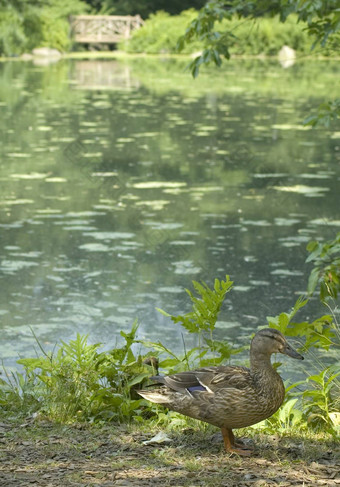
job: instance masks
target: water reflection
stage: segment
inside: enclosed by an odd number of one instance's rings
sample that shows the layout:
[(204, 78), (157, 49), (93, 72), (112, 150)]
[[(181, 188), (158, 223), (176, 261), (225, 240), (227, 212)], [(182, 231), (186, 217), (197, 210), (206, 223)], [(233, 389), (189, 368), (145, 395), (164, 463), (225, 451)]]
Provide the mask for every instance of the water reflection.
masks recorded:
[[(139, 62), (135, 60), (131, 66), (108, 62), (61, 62), (57, 65), (39, 69), (27, 63), (0, 64), (1, 126), (0, 229), (1, 233), (0, 278), (1, 354), (10, 364), (18, 353), (31, 355), (33, 343), (29, 324), (47, 345), (73, 336), (75, 332), (90, 333), (91, 339), (113, 345), (121, 329), (128, 329), (136, 317), (140, 320), (140, 335), (157, 340), (161, 338), (170, 346), (182, 348), (181, 332), (154, 308), (159, 307), (176, 314), (188, 310), (188, 300), (183, 288), (190, 287), (192, 279), (207, 281), (230, 274), (236, 285), (224, 307), (217, 333), (237, 343), (241, 337), (265, 322), (265, 317), (289, 309), (306, 286), (307, 274), (305, 245), (310, 239), (321, 236), (331, 239), (338, 226), (339, 132), (300, 130), (300, 121), (310, 106), (335, 93), (336, 69), (330, 64), (297, 65), (282, 74), (279, 67), (259, 62), (230, 64), (212, 77), (204, 74), (195, 82), (176, 64)], [(324, 87), (318, 89), (319, 101), (310, 82), (321, 70)], [(316, 303), (306, 313), (320, 312)], [(190, 347), (193, 336), (185, 339)]]
[(98, 60), (94, 61), (74, 61), (70, 82), (71, 81), (78, 89), (87, 90), (115, 90), (135, 88), (139, 88), (140, 84), (137, 78), (133, 78), (131, 74), (131, 68), (127, 65), (123, 65), (116, 61), (102, 61)]

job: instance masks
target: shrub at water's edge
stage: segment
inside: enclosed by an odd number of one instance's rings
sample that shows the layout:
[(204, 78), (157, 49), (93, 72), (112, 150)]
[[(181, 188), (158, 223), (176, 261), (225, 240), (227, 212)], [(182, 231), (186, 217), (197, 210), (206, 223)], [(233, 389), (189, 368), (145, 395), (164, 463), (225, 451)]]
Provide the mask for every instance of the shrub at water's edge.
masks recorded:
[[(309, 35), (305, 32), (303, 23), (297, 23), (297, 18), (292, 15), (284, 23), (280, 22), (278, 17), (272, 18), (260, 18), (255, 21), (246, 22), (235, 17), (230, 21), (223, 21), (220, 25), (220, 30), (227, 29), (233, 33), (233, 37), (229, 39), (231, 54), (256, 56), (261, 55), (276, 55), (283, 45), (288, 45), (302, 55), (312, 55), (311, 48), (312, 40)], [(120, 43), (119, 48), (130, 53), (165, 54), (173, 54), (177, 52), (177, 45), (179, 37), (183, 34), (191, 21), (197, 16), (197, 11), (189, 9), (176, 16), (171, 16), (165, 12), (158, 12), (149, 17), (142, 28), (133, 32), (132, 38), (128, 41)], [(187, 54), (194, 53), (205, 48), (204, 43), (197, 41), (192, 41), (184, 46), (180, 53)], [(323, 55), (327, 54), (324, 49)]]
[(45, 46), (63, 51), (69, 50), (71, 46), (71, 41), (69, 33), (70, 28), (68, 19), (70, 15), (76, 15), (85, 12), (88, 7), (85, 3), (80, 0), (51, 0), (48, 2), (39, 3), (34, 0), (18, 0), (14, 5), (10, 2), (0, 2), (0, 56), (16, 56), (29, 51), (37, 47), (43, 47)]

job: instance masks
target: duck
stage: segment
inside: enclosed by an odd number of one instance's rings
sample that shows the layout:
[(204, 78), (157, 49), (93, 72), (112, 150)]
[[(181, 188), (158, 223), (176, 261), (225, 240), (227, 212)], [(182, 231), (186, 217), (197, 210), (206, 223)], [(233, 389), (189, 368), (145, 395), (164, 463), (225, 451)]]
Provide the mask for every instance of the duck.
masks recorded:
[(275, 353), (284, 354), (294, 359), (304, 360), (303, 356), (290, 345), (285, 337), (278, 329), (266, 328), (259, 330), (254, 336), (250, 345), (250, 367), (227, 365), (209, 366), (165, 376), (157, 375), (150, 378), (153, 388), (139, 390), (138, 394), (148, 401), (162, 405), (169, 409), (180, 413), (184, 415), (213, 425), (221, 429), (225, 450), (229, 453), (235, 453), (242, 456), (251, 456), (252, 450), (242, 442), (236, 440), (232, 430), (250, 426), (270, 417), (277, 411), (284, 401), (285, 391), (283, 380), (271, 364), (271, 355)]

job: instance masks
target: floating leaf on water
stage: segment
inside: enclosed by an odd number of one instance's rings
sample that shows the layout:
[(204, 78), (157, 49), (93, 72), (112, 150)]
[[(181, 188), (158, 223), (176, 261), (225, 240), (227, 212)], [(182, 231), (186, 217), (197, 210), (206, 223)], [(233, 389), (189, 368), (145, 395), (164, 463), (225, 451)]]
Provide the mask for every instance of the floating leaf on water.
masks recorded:
[[(70, 231), (83, 231), (96, 230), (96, 228), (88, 225), (69, 225), (71, 226), (67, 226), (63, 227), (63, 230)], [(53, 224), (61, 224), (61, 222), (56, 222)]]
[(43, 179), (47, 177), (48, 175), (48, 173), (42, 173), (32, 172), (34, 173), (24, 174), (11, 174), (10, 177), (16, 179), (26, 179), (30, 180), (37, 179)]
[(8, 200), (0, 201), (0, 205), (6, 206), (9, 205), (20, 205), (31, 204), (35, 202), (33, 200), (25, 199), (18, 199), (16, 200)]
[(218, 320), (216, 323), (215, 327), (221, 329), (229, 329), (233, 328), (240, 329), (241, 325), (242, 326), (240, 322), (234, 321), (226, 321)]
[(150, 207), (155, 210), (161, 210), (165, 207), (164, 206), (170, 203), (170, 201), (166, 200), (152, 200), (150, 201), (139, 201), (134, 204), (137, 206), (146, 206)]
[(188, 260), (186, 261), (182, 261), (174, 262), (173, 264), (175, 265), (175, 269), (174, 273), (177, 274), (185, 275), (189, 274), (195, 274), (200, 273), (202, 269), (200, 267), (196, 267), (194, 266), (192, 261)]
[(95, 177), (114, 177), (118, 176), (118, 172), (94, 172), (90, 174), (92, 175), (90, 176)]
[(104, 252), (109, 250), (109, 248), (107, 245), (99, 243), (87, 243), (89, 244), (84, 244), (79, 246), (79, 249), (88, 251), (93, 252)]
[(300, 174), (301, 179), (302, 178), (313, 179), (327, 179), (331, 178), (334, 173), (332, 172), (320, 172), (316, 173), (308, 173)]
[(289, 124), (276, 124), (272, 125), (273, 130), (274, 129), (283, 130), (297, 130), (301, 131), (309, 130), (313, 127), (309, 126), (308, 126)]
[(183, 227), (185, 225), (178, 223), (166, 223), (151, 221), (146, 221), (144, 224), (152, 227), (153, 229), (158, 230), (172, 230)]
[(46, 182), (59, 183), (67, 182), (67, 179), (60, 177), (49, 177), (51, 178), (46, 178), (45, 180)]
[(265, 286), (270, 285), (270, 282), (269, 281), (257, 280), (250, 280), (249, 283), (253, 286)]
[(138, 189), (147, 189), (166, 188), (178, 188), (182, 187), (187, 186), (187, 183), (183, 182), (176, 182), (156, 181), (150, 181), (148, 182), (144, 182), (136, 183), (132, 184), (132, 187)]
[(36, 212), (39, 214), (57, 214), (61, 213), (61, 210), (59, 209), (55, 209), (47, 208), (45, 209), (38, 209)]
[(86, 232), (85, 231), (84, 236), (90, 236), (98, 240), (108, 240), (123, 239), (127, 239), (132, 238), (136, 235), (134, 233), (120, 232)]
[(6, 155), (10, 157), (21, 158), (27, 158), (31, 156), (30, 154), (24, 153), (9, 153)]
[(255, 178), (270, 178), (277, 177), (279, 178), (288, 176), (288, 173), (256, 173), (252, 175)]
[(274, 221), (275, 225), (280, 226), (290, 226), (300, 222), (300, 220), (291, 218), (275, 218)]
[(183, 288), (178, 286), (167, 286), (158, 288), (158, 291), (162, 293), (172, 293), (176, 294), (183, 293)]
[(175, 188), (171, 189), (164, 189), (163, 192), (164, 193), (168, 194), (177, 195), (187, 192), (188, 192), (188, 189), (186, 188)]
[(292, 276), (303, 276), (304, 274), (303, 272), (299, 271), (291, 271), (287, 269), (276, 269), (276, 270), (269, 272), (273, 275)]
[(245, 225), (260, 226), (264, 227), (267, 226), (271, 226), (271, 223), (265, 220), (242, 220), (242, 224)]
[(303, 185), (295, 185), (293, 186), (273, 186), (273, 189), (284, 192), (292, 192), (302, 194), (306, 196), (313, 197), (323, 196), (323, 192), (329, 191), (329, 188), (323, 187), (314, 187)]
[(263, 195), (245, 195), (242, 197), (243, 199), (252, 200), (261, 201), (266, 197)]
[(37, 127), (37, 130), (41, 131), (45, 131), (45, 132), (53, 130), (52, 129), (52, 127), (50, 126), (41, 126)]
[(192, 241), (187, 241), (179, 240), (177, 241), (173, 241), (169, 242), (171, 246), (172, 245), (178, 245), (182, 246), (185, 245), (189, 246), (196, 245), (196, 243)]
[(88, 152), (84, 152), (86, 153), (82, 153), (82, 157), (89, 158), (100, 157), (104, 154), (101, 152), (94, 152), (92, 153)]
[(8, 273), (11, 274), (17, 271), (30, 267), (37, 266), (38, 264), (34, 262), (24, 261), (20, 261), (16, 260), (16, 261), (7, 260), (3, 260), (0, 264), (0, 270), (4, 272), (4, 273)]
[(242, 292), (246, 292), (252, 289), (252, 287), (250, 286), (244, 286), (238, 285), (240, 286), (235, 286), (234, 285), (233, 290)]
[(195, 192), (209, 192), (222, 191), (225, 189), (221, 186), (198, 186), (200, 187), (195, 186), (197, 187), (192, 187), (190, 191)]
[(69, 212), (65, 215), (68, 217), (76, 217), (90, 216), (94, 216), (105, 215), (105, 213), (104, 212), (86, 211), (81, 211), (79, 212)]
[(340, 226), (340, 220), (333, 220), (326, 218), (324, 219), (315, 219), (310, 221), (310, 224), (317, 225), (337, 226)]

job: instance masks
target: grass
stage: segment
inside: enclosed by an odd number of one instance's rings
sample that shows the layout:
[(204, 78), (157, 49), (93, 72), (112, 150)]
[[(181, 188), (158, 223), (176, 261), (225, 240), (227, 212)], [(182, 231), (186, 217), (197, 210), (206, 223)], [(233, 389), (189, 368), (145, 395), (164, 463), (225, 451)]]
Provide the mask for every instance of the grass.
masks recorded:
[(8, 487), (29, 485), (44, 486), (52, 485), (107, 486), (111, 485), (138, 486), (160, 485), (171, 486), (226, 486), (230, 487), (254, 485), (261, 487), (272, 485), (312, 485), (316, 482), (329, 486), (336, 485), (340, 450), (339, 444), (326, 435), (306, 434), (287, 437), (262, 435), (248, 428), (247, 437), (252, 436), (256, 446), (253, 457), (243, 458), (227, 455), (223, 449), (221, 437), (217, 429), (209, 428), (205, 431), (195, 428), (187, 428), (167, 432), (172, 442), (167, 444), (144, 445), (143, 441), (151, 438), (160, 430), (154, 426), (147, 430), (145, 426), (76, 424), (68, 426), (50, 422), (42, 418), (27, 418), (21, 421), (8, 415), (3, 417), (0, 429), (0, 482)]

